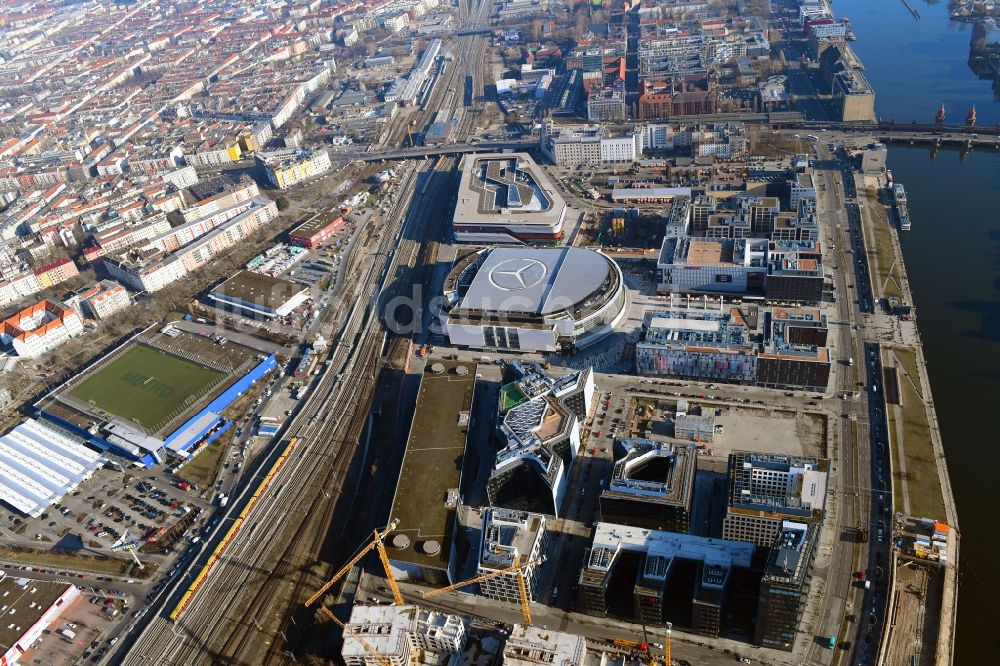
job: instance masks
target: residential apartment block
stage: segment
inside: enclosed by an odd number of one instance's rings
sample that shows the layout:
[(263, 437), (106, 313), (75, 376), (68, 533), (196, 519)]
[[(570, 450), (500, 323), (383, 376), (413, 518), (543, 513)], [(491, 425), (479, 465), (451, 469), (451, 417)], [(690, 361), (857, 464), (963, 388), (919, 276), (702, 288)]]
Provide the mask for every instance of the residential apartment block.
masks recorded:
[(12, 346), (17, 355), (26, 358), (35, 358), (59, 346), (84, 331), (81, 317), (74, 311), (48, 300), (43, 300), (24, 309), (0, 323), (0, 340)]
[(279, 189), (285, 189), (303, 181), (325, 173), (330, 169), (331, 164), (328, 152), (324, 148), (312, 152), (300, 150), (288, 150), (263, 153), (258, 153), (256, 159), (262, 167), (269, 182)]

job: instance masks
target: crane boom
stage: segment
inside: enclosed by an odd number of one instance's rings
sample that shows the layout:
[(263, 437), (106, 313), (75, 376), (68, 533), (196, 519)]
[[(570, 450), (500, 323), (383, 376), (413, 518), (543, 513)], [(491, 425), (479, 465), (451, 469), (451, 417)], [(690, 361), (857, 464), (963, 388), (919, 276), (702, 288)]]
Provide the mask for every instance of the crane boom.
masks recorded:
[(515, 572), (519, 572), (531, 565), (542, 563), (544, 560), (540, 558), (523, 563), (516, 564), (512, 566), (475, 577), (471, 579), (438, 589), (422, 592), (423, 598), (429, 598), (484, 581), (501, 577)]
[(380, 552), (387, 575), (394, 592), (394, 596), (397, 604), (402, 604), (402, 599), (398, 592), (398, 588), (388, 565), (388, 559), (384, 555), (384, 547), (382, 547), (382, 538), (396, 527), (399, 521), (393, 521), (380, 533), (375, 529), (372, 541), (363, 548), (350, 560), (330, 579), (305, 601), (304, 606), (309, 607), (322, 597), (325, 592), (344, 576), (351, 568), (374, 548), (380, 548)]
[(526, 583), (523, 569), (519, 569), (517, 573), (517, 581), (519, 593), (519, 599), (525, 625), (530, 626), (532, 622), (529, 599), (527, 594)]
[(364, 638), (353, 631), (343, 622), (324, 606), (319, 607), (320, 612), (337, 623), (345, 634), (358, 641), (373, 658), (382, 666), (392, 666), (392, 661), (387, 657), (378, 653), (372, 645), (367, 642)]
[(389, 585), (393, 595), (395, 605), (403, 605), (404, 601), (396, 581), (391, 571), (391, 567), (387, 553), (383, 544), (381, 537), (376, 530), (374, 538), (376, 545), (377, 551), (386, 574)]

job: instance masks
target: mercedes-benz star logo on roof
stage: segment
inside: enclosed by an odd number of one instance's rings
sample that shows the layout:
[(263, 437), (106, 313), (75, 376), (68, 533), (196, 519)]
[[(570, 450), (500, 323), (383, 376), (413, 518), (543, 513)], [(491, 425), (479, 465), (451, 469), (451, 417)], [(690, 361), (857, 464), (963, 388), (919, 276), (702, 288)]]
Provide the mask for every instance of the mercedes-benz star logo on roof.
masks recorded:
[(542, 282), (547, 273), (547, 265), (535, 259), (517, 258), (501, 262), (490, 271), (489, 278), (493, 285), (500, 289), (507, 291), (516, 291), (530, 288)]

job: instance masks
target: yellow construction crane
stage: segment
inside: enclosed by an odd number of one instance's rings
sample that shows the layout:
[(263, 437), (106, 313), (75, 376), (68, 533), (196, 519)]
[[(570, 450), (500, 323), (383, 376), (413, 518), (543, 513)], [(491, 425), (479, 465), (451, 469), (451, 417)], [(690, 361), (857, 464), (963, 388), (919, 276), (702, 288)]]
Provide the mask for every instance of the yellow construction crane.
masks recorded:
[(532, 625), (532, 619), (524, 572), (527, 567), (544, 562), (544, 558), (524, 561), (519, 556), (519, 562), (509, 567), (476, 577), (456, 584), (422, 593), (423, 598), (428, 598), (481, 582), (501, 577), (509, 574), (516, 573), (520, 603), (525, 625)]
[(358, 641), (373, 658), (382, 666), (393, 666), (392, 661), (387, 657), (378, 653), (372, 645), (370, 644), (361, 636), (347, 627), (343, 622), (324, 606), (321, 605), (318, 610), (325, 616), (338, 624), (344, 633)]
[(672, 648), (671, 644), (672, 636), (672, 623), (668, 622), (666, 625), (666, 633), (664, 646), (665, 650), (665, 655), (664, 662), (665, 666), (672, 666)]
[(383, 542), (386, 535), (398, 526), (398, 520), (394, 520), (381, 532), (375, 530), (371, 541), (363, 548), (330, 579), (305, 602), (305, 606), (309, 607), (321, 598), (329, 588), (342, 578), (352, 567), (373, 549), (377, 549), (382, 564), (396, 605), (403, 605), (404, 601), (392, 572), (388, 557)]

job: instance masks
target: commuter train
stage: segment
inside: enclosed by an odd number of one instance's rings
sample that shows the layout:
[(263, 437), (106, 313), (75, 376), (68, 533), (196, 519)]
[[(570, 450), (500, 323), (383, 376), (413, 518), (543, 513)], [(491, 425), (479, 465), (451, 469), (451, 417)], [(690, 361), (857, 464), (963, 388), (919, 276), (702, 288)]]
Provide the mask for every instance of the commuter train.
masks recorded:
[(291, 438), (287, 445), (258, 485), (252, 496), (209, 557), (205, 564), (169, 615), (169, 620), (175, 622), (181, 615), (190, 603), (197, 592), (207, 579), (209, 574), (238, 532), (255, 505), (268, 489), (277, 473), (293, 453), (300, 440), (296, 438)]

